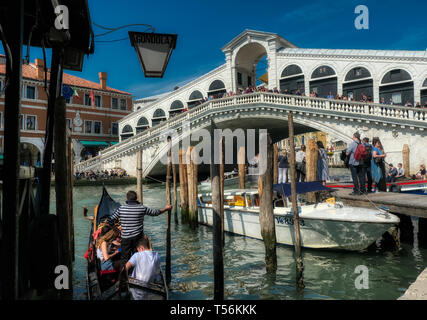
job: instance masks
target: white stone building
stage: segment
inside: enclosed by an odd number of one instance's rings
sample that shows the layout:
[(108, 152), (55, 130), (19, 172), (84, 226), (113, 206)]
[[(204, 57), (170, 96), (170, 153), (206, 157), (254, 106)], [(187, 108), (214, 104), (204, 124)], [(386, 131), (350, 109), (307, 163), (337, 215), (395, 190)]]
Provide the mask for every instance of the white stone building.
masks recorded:
[(268, 68), (268, 89), (280, 88), (282, 92), (294, 94), (299, 90), (307, 96), (314, 91), (320, 97), (325, 97), (331, 92), (333, 96), (345, 95), (359, 101), (362, 93), (372, 98), (373, 102), (380, 103), (383, 97), (387, 103), (392, 99), (394, 104), (405, 105), (408, 100), (413, 106), (418, 102), (422, 104), (427, 103), (427, 51), (354, 50), (312, 49), (299, 48), (277, 34), (250, 30), (246, 30), (236, 37), (221, 49), (225, 55), (225, 63), (219, 67), (174, 91), (160, 95), (136, 100), (134, 104), (134, 112), (120, 121), (119, 129), (122, 140), (134, 135), (167, 119), (175, 113), (191, 108), (204, 97), (221, 95), (226, 92), (234, 92), (256, 84), (256, 64), (267, 54)]

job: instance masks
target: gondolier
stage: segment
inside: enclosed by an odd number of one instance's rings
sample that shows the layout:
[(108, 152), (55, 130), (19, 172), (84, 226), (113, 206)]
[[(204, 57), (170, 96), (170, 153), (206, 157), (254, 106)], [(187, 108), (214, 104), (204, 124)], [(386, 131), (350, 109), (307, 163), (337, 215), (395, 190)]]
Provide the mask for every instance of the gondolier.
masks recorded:
[(122, 243), (121, 241), (122, 251), (121, 257), (123, 264), (127, 262), (134, 251), (137, 243), (140, 238), (143, 237), (144, 231), (143, 232), (144, 216), (146, 215), (153, 216), (157, 216), (171, 209), (172, 205), (168, 205), (164, 208), (160, 210), (158, 209), (152, 209), (140, 204), (137, 200), (137, 194), (133, 191), (128, 191), (126, 204), (117, 208), (112, 215), (108, 217), (107, 223), (112, 226), (119, 218), (122, 229), (121, 232)]

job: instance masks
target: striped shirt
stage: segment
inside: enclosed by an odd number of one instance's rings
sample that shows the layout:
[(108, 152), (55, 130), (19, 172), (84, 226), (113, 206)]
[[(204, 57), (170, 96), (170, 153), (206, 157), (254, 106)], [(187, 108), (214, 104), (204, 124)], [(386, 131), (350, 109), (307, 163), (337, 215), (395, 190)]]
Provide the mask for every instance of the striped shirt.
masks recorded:
[(121, 206), (115, 210), (113, 214), (108, 217), (107, 224), (113, 225), (119, 218), (122, 229), (121, 234), (122, 239), (126, 239), (134, 237), (143, 234), (144, 215), (154, 216), (158, 216), (162, 212), (158, 209), (151, 209), (134, 201), (127, 201), (126, 204)]

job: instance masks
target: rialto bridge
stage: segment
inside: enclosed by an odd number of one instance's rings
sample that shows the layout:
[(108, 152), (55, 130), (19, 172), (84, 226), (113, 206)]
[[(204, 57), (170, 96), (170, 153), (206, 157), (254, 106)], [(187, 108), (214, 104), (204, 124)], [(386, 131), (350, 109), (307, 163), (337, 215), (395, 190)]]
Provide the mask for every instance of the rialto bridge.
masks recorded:
[[(427, 163), (426, 132), (427, 128), (426, 109), (403, 106), (408, 103), (414, 105), (418, 102), (422, 104), (427, 103), (427, 51), (336, 50), (318, 49), (301, 49), (276, 34), (247, 30), (223, 47), (226, 63), (201, 77), (172, 92), (155, 97), (135, 101), (134, 112), (121, 120), (119, 128), (121, 142), (103, 151), (96, 157), (75, 165), (75, 171), (82, 171), (122, 167), (131, 175), (135, 175), (136, 151), (143, 148), (143, 171), (145, 176), (164, 173), (164, 166), (160, 160), (167, 150), (166, 138), (172, 129), (179, 133), (172, 143), (178, 143), (189, 133), (194, 134), (200, 129), (209, 127), (212, 118), (220, 129), (267, 129), (275, 142), (288, 137), (287, 115), (291, 110), (294, 114), (295, 134), (320, 130), (339, 140), (350, 142), (353, 133), (357, 130), (364, 137), (380, 137), (388, 155), (387, 161), (393, 163), (402, 162), (401, 150), (404, 144), (409, 144), (411, 172), (416, 171), (420, 164)], [(267, 59), (267, 87), (271, 90), (278, 88), (283, 94), (264, 92), (235, 95), (239, 91), (256, 84), (256, 65), (265, 55)], [(328, 95), (345, 95), (356, 101), (324, 99)], [(372, 97), (373, 102), (358, 102), (363, 95)], [(380, 104), (380, 100), (393, 101), (393, 105)], [(190, 130), (183, 130), (183, 123), (189, 126)], [(315, 92), (318, 97), (309, 97), (311, 92)], [(205, 97), (211, 98), (206, 102), (202, 102)]]

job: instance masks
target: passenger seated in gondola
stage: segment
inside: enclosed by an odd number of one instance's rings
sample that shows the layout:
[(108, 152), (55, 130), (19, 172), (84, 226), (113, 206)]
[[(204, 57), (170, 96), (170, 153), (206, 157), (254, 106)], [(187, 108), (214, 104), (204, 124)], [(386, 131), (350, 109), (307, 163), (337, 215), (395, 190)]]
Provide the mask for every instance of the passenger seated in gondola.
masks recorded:
[(130, 259), (126, 264), (126, 270), (129, 271), (133, 266), (132, 277), (137, 279), (148, 283), (156, 281), (157, 276), (160, 276), (160, 259), (158, 253), (149, 249), (149, 244), (145, 235), (137, 243), (137, 251)]
[(97, 256), (100, 261), (101, 265), (101, 273), (107, 271), (111, 271), (111, 272), (120, 270), (120, 260), (119, 262), (120, 254), (120, 243), (116, 241), (119, 235), (119, 230), (113, 226), (113, 228), (107, 225), (102, 228), (99, 238), (96, 240)]

